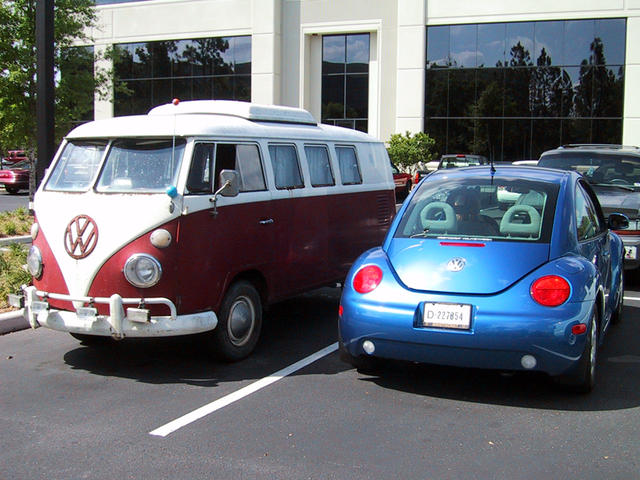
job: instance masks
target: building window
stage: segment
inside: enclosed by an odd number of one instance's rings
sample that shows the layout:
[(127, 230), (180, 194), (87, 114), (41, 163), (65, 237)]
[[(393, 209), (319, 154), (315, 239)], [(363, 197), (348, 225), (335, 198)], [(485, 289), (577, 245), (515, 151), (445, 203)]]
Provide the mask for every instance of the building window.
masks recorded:
[(115, 115), (143, 114), (156, 105), (168, 103), (174, 98), (182, 100), (211, 99), (251, 100), (251, 36), (240, 37), (222, 37), (187, 40), (174, 40), (116, 45), (114, 62), (115, 80), (114, 111)]
[(562, 144), (577, 143), (621, 143), (622, 135), (626, 26), (626, 19), (611, 19), (552, 21), (436, 26), (427, 28), (425, 131), (435, 138), (439, 153), (477, 153), (499, 160), (535, 159), (544, 151)]
[(57, 84), (58, 91), (64, 91), (66, 95), (59, 95), (65, 100), (60, 100), (56, 107), (63, 113), (58, 115), (57, 127), (60, 135), (64, 135), (72, 128), (80, 124), (94, 119), (94, 92), (95, 88), (94, 65), (94, 48), (89, 46), (63, 48), (60, 52), (59, 77)]
[(368, 128), (369, 54), (370, 34), (349, 34), (347, 35), (329, 35), (323, 36), (322, 55), (322, 122), (354, 129), (366, 132)]

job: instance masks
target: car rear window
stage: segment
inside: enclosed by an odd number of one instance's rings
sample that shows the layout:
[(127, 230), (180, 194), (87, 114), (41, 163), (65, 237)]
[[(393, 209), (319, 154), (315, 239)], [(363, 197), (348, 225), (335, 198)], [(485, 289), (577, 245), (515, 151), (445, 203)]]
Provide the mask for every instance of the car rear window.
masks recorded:
[(555, 184), (514, 178), (443, 178), (423, 182), (413, 197), (404, 214), (395, 235), (401, 238), (411, 238), (416, 237), (486, 239), (506, 241), (515, 241), (549, 243), (559, 186)]
[(630, 187), (634, 189), (640, 188), (640, 156), (617, 154), (602, 152), (574, 151), (565, 151), (545, 155), (538, 161), (538, 166), (576, 171), (583, 175), (590, 184), (597, 186), (613, 186)]

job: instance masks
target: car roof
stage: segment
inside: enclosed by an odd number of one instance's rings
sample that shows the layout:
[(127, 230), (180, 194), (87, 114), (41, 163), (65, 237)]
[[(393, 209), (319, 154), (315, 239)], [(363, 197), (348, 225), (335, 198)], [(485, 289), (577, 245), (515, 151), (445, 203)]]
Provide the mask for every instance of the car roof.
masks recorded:
[(558, 154), (569, 153), (574, 154), (579, 152), (592, 153), (604, 153), (612, 155), (629, 155), (640, 156), (640, 147), (636, 146), (612, 144), (568, 144), (542, 153), (541, 157), (550, 154)]

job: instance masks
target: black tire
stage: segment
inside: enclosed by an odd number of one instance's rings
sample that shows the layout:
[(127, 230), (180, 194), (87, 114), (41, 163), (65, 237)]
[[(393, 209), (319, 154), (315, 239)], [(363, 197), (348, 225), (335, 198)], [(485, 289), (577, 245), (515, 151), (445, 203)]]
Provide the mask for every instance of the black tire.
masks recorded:
[(411, 188), (412, 184), (410, 180), (408, 181), (407, 182), (405, 188), (404, 197), (406, 198), (409, 194), (411, 192)]
[(219, 311), (218, 325), (210, 334), (210, 346), (216, 356), (224, 361), (233, 362), (246, 358), (254, 349), (259, 339), (262, 323), (262, 305), (260, 295), (252, 284), (246, 281), (239, 281), (231, 285), (225, 296)]
[(596, 312), (597, 306), (595, 304), (589, 328), (586, 334), (585, 348), (580, 361), (578, 370), (576, 374), (570, 377), (561, 377), (558, 381), (572, 391), (579, 393), (590, 393), (595, 386), (596, 376), (598, 338), (598, 316)]
[(619, 297), (618, 302), (614, 311), (612, 314), (611, 321), (612, 324), (617, 324), (621, 322), (622, 318), (623, 307), (624, 299), (624, 289), (625, 291), (624, 282), (624, 270), (625, 269), (621, 268), (620, 281), (620, 293)]
[(103, 336), (97, 335), (92, 335), (76, 333), (70, 333), (71, 336), (79, 341), (83, 345), (91, 347), (98, 346), (104, 346), (112, 341), (112, 337)]
[(18, 193), (20, 189), (16, 187), (7, 185), (5, 185), (5, 188), (6, 192), (12, 195), (14, 195)]

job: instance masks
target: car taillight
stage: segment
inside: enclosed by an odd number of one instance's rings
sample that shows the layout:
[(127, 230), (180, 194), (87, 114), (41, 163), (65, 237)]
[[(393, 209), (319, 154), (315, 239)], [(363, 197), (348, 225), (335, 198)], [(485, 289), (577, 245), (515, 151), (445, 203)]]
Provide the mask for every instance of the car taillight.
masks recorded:
[(420, 179), (420, 176), (418, 172), (415, 173), (413, 184), (418, 184)]
[(371, 292), (380, 284), (383, 275), (381, 269), (373, 264), (362, 268), (355, 274), (353, 281), (353, 287), (357, 292), (362, 294)]
[(565, 302), (570, 297), (571, 288), (569, 284), (564, 278), (553, 275), (552, 275), (539, 278), (532, 284), (530, 292), (532, 298), (538, 303), (544, 306), (549, 306), (551, 307), (558, 306)]

